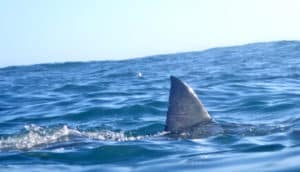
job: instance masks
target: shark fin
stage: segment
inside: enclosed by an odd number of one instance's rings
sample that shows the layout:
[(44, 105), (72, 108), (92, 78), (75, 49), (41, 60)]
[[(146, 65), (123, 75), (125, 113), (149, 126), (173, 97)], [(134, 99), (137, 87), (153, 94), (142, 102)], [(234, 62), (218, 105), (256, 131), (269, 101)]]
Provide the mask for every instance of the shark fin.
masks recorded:
[(189, 85), (175, 77), (171, 76), (170, 78), (171, 82), (171, 87), (169, 97), (169, 102), (167, 115), (166, 126), (165, 130), (172, 132), (181, 132), (187, 130), (196, 125), (203, 122), (208, 122), (212, 120), (211, 116), (209, 114), (203, 105), (194, 91)]

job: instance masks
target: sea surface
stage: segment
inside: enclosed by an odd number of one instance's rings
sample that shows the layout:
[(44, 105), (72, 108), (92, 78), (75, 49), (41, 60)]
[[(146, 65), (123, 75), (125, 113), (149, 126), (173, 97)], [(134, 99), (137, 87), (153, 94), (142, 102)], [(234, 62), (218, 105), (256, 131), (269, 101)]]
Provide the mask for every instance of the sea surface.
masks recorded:
[[(217, 171), (300, 171), (300, 41), (280, 41), (278, 42), (258, 43), (232, 47), (216, 48), (203, 51), (172, 54), (118, 61), (76, 62), (7, 67), (0, 69), (0, 171), (125, 171)], [(170, 137), (164, 131), (170, 85), (169, 75), (175, 75), (192, 86), (215, 121), (222, 126), (225, 132), (193, 139)]]

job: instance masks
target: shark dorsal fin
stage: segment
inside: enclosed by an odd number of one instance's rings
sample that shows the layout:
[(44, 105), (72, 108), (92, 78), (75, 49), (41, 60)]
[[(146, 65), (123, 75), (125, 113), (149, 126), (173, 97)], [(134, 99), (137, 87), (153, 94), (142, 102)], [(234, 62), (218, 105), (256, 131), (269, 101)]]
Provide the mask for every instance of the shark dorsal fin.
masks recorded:
[(205, 122), (211, 121), (211, 118), (207, 111), (201, 102), (198, 97), (190, 86), (184, 82), (173, 76), (170, 77), (171, 83), (171, 87), (169, 97), (169, 103), (167, 115), (166, 126), (165, 130), (172, 132), (179, 132), (187, 130), (192, 127), (200, 123)]

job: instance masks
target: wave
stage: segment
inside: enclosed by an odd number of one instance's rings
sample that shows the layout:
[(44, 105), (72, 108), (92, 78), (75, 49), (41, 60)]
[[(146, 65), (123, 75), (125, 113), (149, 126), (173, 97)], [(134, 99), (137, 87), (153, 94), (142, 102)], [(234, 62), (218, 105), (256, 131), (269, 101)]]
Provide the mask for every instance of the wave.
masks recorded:
[(46, 147), (58, 143), (70, 142), (73, 138), (89, 139), (103, 141), (113, 141), (117, 142), (134, 141), (144, 139), (149, 137), (162, 136), (166, 134), (165, 132), (160, 132), (155, 134), (149, 135), (138, 135), (134, 136), (129, 134), (125, 134), (125, 132), (121, 131), (100, 130), (98, 131), (81, 131), (76, 129), (72, 129), (66, 125), (60, 127), (48, 128), (32, 124), (30, 125), (24, 125), (25, 131), (23, 134), (16, 135), (4, 137), (0, 139), (0, 150), (5, 151), (10, 150), (8, 151), (15, 150), (29, 150), (33, 148)]

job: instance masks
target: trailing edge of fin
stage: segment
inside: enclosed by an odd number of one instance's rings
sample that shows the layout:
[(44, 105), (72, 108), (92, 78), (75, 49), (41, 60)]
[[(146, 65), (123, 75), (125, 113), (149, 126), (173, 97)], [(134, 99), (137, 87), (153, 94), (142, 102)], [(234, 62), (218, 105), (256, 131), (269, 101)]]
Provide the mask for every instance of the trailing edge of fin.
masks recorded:
[(184, 82), (173, 76), (170, 77), (171, 83), (171, 87), (169, 97), (169, 103), (167, 115), (166, 126), (165, 130), (172, 132), (179, 132), (187, 130), (192, 127), (200, 123), (204, 122), (211, 121), (211, 118), (207, 111), (192, 88)]

